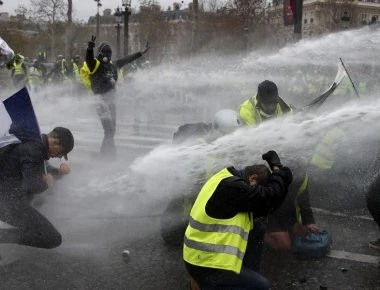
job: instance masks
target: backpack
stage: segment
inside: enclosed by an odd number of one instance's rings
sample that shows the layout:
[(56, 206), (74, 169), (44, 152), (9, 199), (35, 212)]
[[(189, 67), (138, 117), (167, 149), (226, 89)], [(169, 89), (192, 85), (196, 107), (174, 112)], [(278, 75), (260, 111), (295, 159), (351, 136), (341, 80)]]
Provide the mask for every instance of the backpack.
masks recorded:
[(307, 233), (303, 235), (296, 236), (293, 240), (293, 245), (291, 251), (295, 254), (301, 259), (312, 259), (319, 258), (323, 257), (327, 255), (331, 248), (332, 241), (331, 234), (324, 230), (317, 233)]
[(173, 143), (180, 143), (198, 138), (201, 138), (208, 134), (212, 128), (212, 124), (209, 124), (201, 122), (199, 123), (192, 123), (181, 125), (178, 129), (173, 135)]
[(94, 74), (97, 70), (99, 67), (100, 63), (97, 59), (96, 61), (96, 65), (92, 73), (88, 67), (86, 62), (84, 62), (82, 67), (80, 69), (80, 75), (82, 82), (86, 88), (91, 90), (91, 81), (90, 76)]

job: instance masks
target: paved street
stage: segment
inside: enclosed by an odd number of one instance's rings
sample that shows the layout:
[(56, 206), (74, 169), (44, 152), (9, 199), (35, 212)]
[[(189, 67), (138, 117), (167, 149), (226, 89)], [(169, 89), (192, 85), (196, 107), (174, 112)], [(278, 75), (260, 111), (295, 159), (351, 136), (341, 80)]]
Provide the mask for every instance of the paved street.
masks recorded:
[[(91, 159), (88, 149), (80, 146), (72, 156), (72, 164), (73, 172), (55, 193), (45, 196), (46, 200), (40, 209), (60, 229), (64, 239), (61, 247), (51, 250), (44, 250), (12, 245), (1, 245), (0, 250), (3, 265), (0, 269), (0, 289), (171, 289), (175, 290), (189, 289), (188, 278), (182, 261), (180, 248), (167, 248), (160, 235), (160, 215), (165, 205), (165, 201), (148, 204), (138, 193), (128, 194), (114, 190), (129, 188), (123, 184), (123, 176), (120, 172), (136, 157), (146, 154), (148, 150), (164, 141), (170, 140), (175, 124), (162, 126), (158, 124), (152, 127), (142, 124), (129, 127), (134, 131), (127, 133), (128, 139), (117, 140), (123, 161), (113, 168), (106, 169), (103, 164)], [(366, 243), (380, 237), (380, 232), (366, 211), (349, 213), (345, 215), (314, 209), (316, 220), (320, 228), (332, 232), (333, 248), (329, 256), (319, 260), (300, 260), (288, 253), (282, 254), (265, 249), (261, 272), (272, 281), (273, 289), (380, 289), (380, 269), (378, 263), (380, 252), (370, 249)], [(124, 250), (130, 250), (130, 259), (126, 262), (121, 255)]]
[[(6, 260), (14, 262), (0, 268), (2, 289), (188, 289), (187, 277), (181, 258), (181, 249), (171, 249), (166, 247), (160, 236), (159, 216), (140, 215), (142, 216), (124, 216), (86, 220), (79, 220), (75, 231), (67, 232), (63, 231), (64, 243), (60, 248), (52, 250), (43, 250), (14, 246), (1, 246), (0, 250)], [(340, 217), (322, 214), (317, 214), (317, 221), (320, 226), (331, 231), (334, 241), (333, 252), (343, 251), (350, 252), (348, 259), (341, 259), (328, 257), (314, 261), (296, 259), (292, 254), (280, 254), (266, 250), (263, 258), (262, 273), (272, 281), (274, 289), (317, 289), (321, 286), (328, 287), (323, 289), (380, 289), (380, 268), (369, 258), (374, 256), (380, 260), (380, 254), (367, 247), (367, 241), (376, 237), (378, 233), (371, 220)], [(121, 254), (124, 249), (130, 250), (130, 260), (125, 262)], [(60, 229), (71, 220), (54, 220)], [(362, 255), (369, 260), (359, 262), (353, 253)]]

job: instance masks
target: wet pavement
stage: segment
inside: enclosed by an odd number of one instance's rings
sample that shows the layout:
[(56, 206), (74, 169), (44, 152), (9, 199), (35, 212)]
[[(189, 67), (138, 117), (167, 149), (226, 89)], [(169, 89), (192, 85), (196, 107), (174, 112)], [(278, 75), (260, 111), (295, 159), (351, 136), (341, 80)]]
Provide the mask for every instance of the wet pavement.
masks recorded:
[[(182, 262), (180, 248), (168, 248), (160, 237), (160, 222), (159, 215), (143, 215), (137, 216), (119, 216), (79, 221), (85, 226), (78, 226), (75, 231), (67, 232), (63, 231), (64, 241), (62, 246), (53, 250), (43, 250), (17, 246), (3, 245), (0, 249), (5, 264), (0, 268), (1, 289), (188, 289), (188, 278)], [(265, 249), (263, 258), (261, 273), (270, 279), (274, 289), (380, 289), (380, 267), (372, 259), (380, 260), (380, 252), (369, 248), (367, 242), (380, 235), (378, 230), (371, 219), (355, 218), (316, 213), (316, 219), (319, 226), (330, 231), (333, 237), (333, 247), (331, 255), (335, 255), (341, 251), (349, 252), (346, 259), (327, 257), (317, 260), (300, 260), (290, 253), (278, 253)], [(58, 219), (53, 222), (63, 229), (68, 220)], [(122, 253), (125, 249), (130, 251), (129, 259), (124, 259)], [(359, 260), (357, 254), (362, 254)]]
[[(80, 216), (65, 214), (50, 209), (48, 201), (41, 209), (63, 235), (63, 244), (58, 248), (51, 250), (36, 249), (14, 245), (0, 245), (0, 254), (2, 258), (2, 265), (0, 269), (0, 289), (174, 289), (189, 289), (189, 280), (183, 264), (181, 248), (171, 248), (165, 245), (160, 232), (160, 217), (163, 205), (148, 207), (143, 210), (127, 210), (121, 214), (103, 214), (101, 207), (97, 214)], [(343, 214), (314, 209), (316, 221), (320, 228), (332, 232), (333, 246), (330, 256), (317, 260), (301, 260), (289, 253), (280, 253), (265, 249), (260, 272), (272, 282), (272, 289), (380, 289), (380, 252), (369, 248), (367, 243), (380, 237), (380, 231), (366, 211), (347, 212)], [(127, 165), (135, 156), (140, 156), (148, 151), (140, 148), (135, 152), (131, 152), (143, 142), (151, 148), (162, 141), (146, 137), (140, 129), (133, 143), (124, 144), (131, 153)], [(164, 139), (169, 139), (174, 127), (166, 128)], [(126, 249), (131, 253), (128, 259), (123, 258), (122, 254)], [(74, 162), (73, 170), (84, 170)], [(125, 204), (132, 201), (125, 199)], [(59, 202), (65, 202), (63, 197)], [(81, 157), (79, 152), (76, 157)]]

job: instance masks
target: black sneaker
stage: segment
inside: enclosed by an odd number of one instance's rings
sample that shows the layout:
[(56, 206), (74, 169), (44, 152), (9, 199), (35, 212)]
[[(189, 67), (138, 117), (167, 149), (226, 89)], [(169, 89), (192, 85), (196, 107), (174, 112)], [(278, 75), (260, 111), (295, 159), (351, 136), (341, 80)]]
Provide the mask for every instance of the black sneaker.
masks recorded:
[(380, 239), (377, 239), (379, 240), (369, 242), (369, 247), (375, 249), (380, 250)]

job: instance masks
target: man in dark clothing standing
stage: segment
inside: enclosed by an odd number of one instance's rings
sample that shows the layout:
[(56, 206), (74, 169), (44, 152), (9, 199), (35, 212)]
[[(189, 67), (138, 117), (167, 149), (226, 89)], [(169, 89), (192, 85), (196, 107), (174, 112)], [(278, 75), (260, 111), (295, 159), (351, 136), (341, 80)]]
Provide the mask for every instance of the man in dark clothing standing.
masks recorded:
[(88, 42), (88, 46), (86, 54), (86, 60), (83, 69), (89, 71), (91, 85), (91, 89), (95, 95), (99, 95), (100, 101), (97, 107), (97, 112), (102, 124), (104, 131), (104, 136), (100, 152), (101, 153), (110, 157), (116, 157), (116, 148), (114, 142), (114, 138), (116, 131), (116, 118), (115, 95), (116, 83), (118, 79), (118, 70), (124, 66), (140, 57), (148, 51), (149, 47), (148, 45), (143, 52), (138, 52), (116, 60), (113, 64), (111, 60), (112, 56), (112, 50), (110, 45), (103, 42), (98, 48), (98, 54), (96, 58), (94, 56), (95, 41), (96, 37), (92, 36), (92, 39)]
[(45, 171), (45, 160), (56, 157), (60, 158), (64, 157), (67, 161), (67, 154), (73, 149), (74, 143), (74, 139), (72, 133), (68, 129), (61, 127), (56, 127), (48, 135), (42, 134), (41, 138), (32, 135), (25, 131), (21, 132), (12, 125), (9, 133), (17, 137), (20, 141), (20, 143), (8, 145), (2, 148), (0, 154), (0, 220), (14, 227), (10, 229), (0, 229), (0, 243), (16, 243), (22, 245), (49, 249), (57, 247), (61, 244), (62, 240), (60, 233), (57, 230), (46, 218), (30, 205), (31, 200), (35, 194), (41, 193), (53, 185), (54, 177)]
[(264, 165), (247, 166), (244, 170), (238, 170), (233, 167), (225, 168), (211, 177), (202, 188), (191, 210), (189, 224), (186, 230), (184, 241), (183, 256), (187, 270), (195, 281), (199, 283), (202, 289), (269, 289), (269, 280), (254, 271), (255, 257), (252, 253), (253, 247), (252, 235), (255, 225), (254, 219), (266, 215), (279, 207), (287, 194), (288, 187), (292, 180), (292, 173), (289, 168), (283, 167), (277, 153), (273, 151), (269, 151), (261, 157), (268, 162), (272, 170), (272, 174)]

